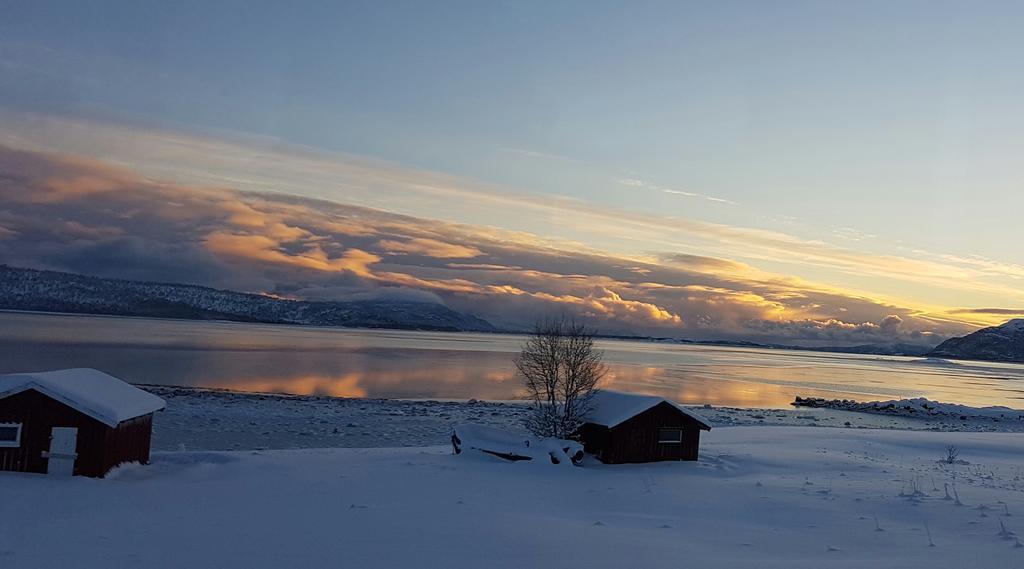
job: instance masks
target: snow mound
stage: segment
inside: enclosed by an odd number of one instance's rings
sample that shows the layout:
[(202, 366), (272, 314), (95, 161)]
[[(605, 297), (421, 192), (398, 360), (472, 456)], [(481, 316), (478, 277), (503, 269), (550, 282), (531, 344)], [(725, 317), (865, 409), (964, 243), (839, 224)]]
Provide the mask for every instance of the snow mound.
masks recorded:
[(95, 369), (79, 368), (46, 372), (12, 374), (0, 376), (0, 399), (31, 389), (38, 391), (79, 411), (111, 427), (115, 427), (121, 422), (161, 410), (167, 405), (163, 399)]
[(817, 407), (857, 412), (917, 416), (943, 416), (956, 417), (964, 420), (969, 419), (1011, 420), (1024, 421), (1024, 410), (1016, 410), (1005, 406), (973, 407), (957, 404), (934, 402), (924, 398), (918, 398), (868, 402), (859, 402), (848, 400), (813, 398), (802, 398), (798, 396), (792, 405), (799, 407)]
[(533, 461), (540, 464), (547, 463), (566, 466), (581, 463), (583, 456), (583, 447), (579, 442), (552, 438), (534, 439), (518, 436), (495, 428), (479, 425), (468, 424), (455, 427), (452, 433), (452, 441), (453, 449), (456, 454), (462, 454), (465, 450), (470, 449), (512, 461)]

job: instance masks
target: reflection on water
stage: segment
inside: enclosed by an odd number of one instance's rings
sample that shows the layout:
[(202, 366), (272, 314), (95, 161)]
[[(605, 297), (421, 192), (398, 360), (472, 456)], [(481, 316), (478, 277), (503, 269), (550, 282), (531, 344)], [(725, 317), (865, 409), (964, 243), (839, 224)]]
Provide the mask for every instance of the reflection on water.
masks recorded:
[[(95, 367), (136, 383), (214, 387), (250, 391), (364, 397), (513, 399), (523, 395), (511, 364), (522, 338), (508, 335), (329, 329), (248, 324), (12, 313), (0, 313), (0, 373), (74, 367)], [(871, 399), (921, 396), (936, 400), (978, 405), (1024, 406), (1024, 365), (930, 361), (919, 359), (602, 340), (610, 370), (605, 386), (666, 396), (684, 403), (758, 407), (786, 407), (796, 395)]]

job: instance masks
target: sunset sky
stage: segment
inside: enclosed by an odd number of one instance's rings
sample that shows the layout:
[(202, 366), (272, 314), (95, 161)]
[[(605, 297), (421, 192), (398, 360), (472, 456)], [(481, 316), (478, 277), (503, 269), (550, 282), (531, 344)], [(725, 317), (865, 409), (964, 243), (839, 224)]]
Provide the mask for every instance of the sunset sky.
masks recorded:
[(1024, 314), (1024, 257), (1019, 220), (1024, 209), (1024, 4), (1017, 2), (445, 2), (336, 2), (271, 5), (183, 2), (40, 2), (7, 5), (0, 20), (0, 263), (125, 278), (171, 281), (315, 299), (410, 298), (443, 304), (518, 329), (545, 315), (565, 313), (585, 318), (601, 331), (826, 345), (901, 341), (927, 344)]

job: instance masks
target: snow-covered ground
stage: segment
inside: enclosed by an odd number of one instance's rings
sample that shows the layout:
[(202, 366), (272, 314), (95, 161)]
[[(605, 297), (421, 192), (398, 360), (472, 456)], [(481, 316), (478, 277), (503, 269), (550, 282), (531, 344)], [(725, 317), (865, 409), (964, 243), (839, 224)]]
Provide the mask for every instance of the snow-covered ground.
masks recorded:
[(167, 409), (154, 416), (153, 450), (225, 450), (345, 447), (416, 447), (443, 444), (448, 441), (453, 425), (470, 423), (490, 426), (515, 432), (521, 431), (526, 408), (521, 402), (427, 401), (349, 398), (247, 393), (196, 388), (162, 387), (144, 386), (167, 401)]
[[(421, 401), (257, 394), (190, 388), (146, 386), (168, 402), (167, 409), (155, 415), (154, 450), (225, 450), (345, 447), (392, 447), (438, 445), (447, 442), (453, 425), (475, 423), (515, 432), (521, 431), (526, 408), (522, 402), (438, 401)], [(1024, 420), (995, 421), (982, 415), (961, 421), (958, 416), (883, 411), (878, 413), (855, 412), (825, 408), (803, 408), (784, 410), (703, 407), (695, 409), (717, 427), (743, 425), (805, 426), (954, 431), (1024, 431)]]
[(904, 399), (883, 401), (859, 402), (848, 400), (797, 397), (795, 405), (804, 408), (825, 408), (876, 414), (903, 416), (915, 416), (965, 425), (987, 423), (997, 427), (999, 423), (1009, 423), (1011, 430), (1014, 425), (1024, 424), (1024, 411), (1003, 406), (973, 407), (964, 405), (936, 402), (923, 398)]
[[(580, 468), (562, 468), (528, 462), (512, 463), (477, 453), (454, 456), (447, 447), (416, 448), (156, 453), (151, 467), (127, 466), (103, 480), (3, 473), (0, 482), (0, 568), (17, 569), (143, 567), (147, 568), (414, 567), (528, 567), (649, 568), (693, 566), (778, 568), (863, 567), (1024, 567), (1024, 552), (1014, 533), (1024, 534), (1024, 435), (1009, 433), (950, 433), (793, 427), (729, 427), (705, 433), (700, 462), (607, 466), (589, 460)], [(949, 444), (959, 447), (961, 464), (939, 463)]]

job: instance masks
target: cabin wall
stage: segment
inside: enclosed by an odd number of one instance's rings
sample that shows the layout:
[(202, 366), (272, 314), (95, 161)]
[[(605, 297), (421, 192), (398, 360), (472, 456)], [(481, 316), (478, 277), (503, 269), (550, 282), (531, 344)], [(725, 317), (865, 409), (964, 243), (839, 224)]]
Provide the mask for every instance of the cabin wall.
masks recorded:
[[(697, 460), (701, 428), (698, 422), (674, 409), (667, 403), (662, 403), (607, 431), (601, 448), (597, 455), (605, 463), (637, 463), (670, 460)], [(662, 428), (683, 429), (682, 443), (658, 443), (658, 430)]]
[(41, 455), (49, 450), (51, 429), (55, 427), (74, 427), (78, 429), (74, 475), (101, 477), (117, 464), (134, 460), (149, 462), (152, 414), (121, 423), (116, 430), (62, 403), (33, 390), (27, 390), (0, 400), (0, 422), (14, 422), (22, 424), (21, 443), (17, 448), (0, 447), (0, 470), (39, 473), (47, 472), (47, 459)]
[(109, 429), (103, 446), (102, 461), (104, 473), (121, 464), (129, 462), (138, 462), (144, 464), (148, 464), (150, 460), (150, 453), (153, 415), (149, 414), (120, 423), (116, 429)]
[(606, 427), (590, 423), (586, 423), (579, 428), (576, 438), (584, 445), (584, 452), (596, 455), (599, 454), (604, 447), (607, 440), (609, 429)]

